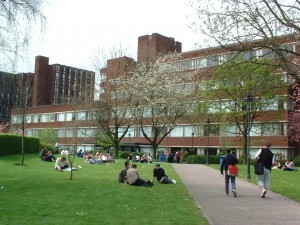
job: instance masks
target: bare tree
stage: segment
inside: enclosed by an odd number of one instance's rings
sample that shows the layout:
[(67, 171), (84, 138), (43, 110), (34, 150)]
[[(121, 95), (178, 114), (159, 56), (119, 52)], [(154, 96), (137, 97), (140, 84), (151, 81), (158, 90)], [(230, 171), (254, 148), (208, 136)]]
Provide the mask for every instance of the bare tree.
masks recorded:
[(173, 62), (180, 60), (180, 54), (169, 54), (161, 55), (157, 57), (155, 62), (150, 62), (146, 63), (142, 62), (138, 63), (134, 72), (128, 76), (126, 83), (127, 97), (131, 104), (132, 109), (131, 113), (140, 128), (143, 135), (152, 146), (153, 156), (156, 157), (157, 147), (163, 140), (176, 126), (184, 116), (192, 112), (191, 107), (195, 96), (197, 83), (195, 83), (196, 72), (178, 72)]
[(25, 143), (24, 145), (25, 130), (27, 122), (32, 119), (28, 116), (27, 116), (29, 108), (30, 108), (32, 104), (31, 99), (32, 101), (33, 74), (19, 74), (15, 76), (15, 94), (14, 99), (15, 97), (14, 108), (14, 112), (16, 120), (12, 120), (12, 128), (13, 128), (17, 131), (21, 130), (22, 141), (21, 148), (21, 152), (22, 156), (21, 163), (22, 167), (24, 165), (25, 153)]
[[(278, 59), (272, 62), (289, 73), (300, 84), (300, 80), (298, 76), (300, 68), (291, 61), (291, 57), (300, 55), (296, 50), (297, 49), (285, 44), (298, 42), (300, 29), (299, 23), (300, 19), (300, 2), (297, 0), (285, 1), (287, 0), (220, 0), (212, 2), (207, 0), (191, 0), (190, 4), (197, 14), (197, 18), (190, 26), (195, 30), (206, 36), (208, 45), (218, 45), (229, 50), (242, 54), (254, 48), (261, 53), (253, 56), (257, 58), (266, 57), (273, 57)], [(257, 63), (261, 63), (258, 59)]]
[[(21, 56), (22, 50), (26, 50), (29, 45), (31, 33), (34, 25), (39, 24), (42, 31), (46, 20), (43, 14), (42, 10), (46, 0), (0, 0), (0, 41), (0, 57), (4, 59), (0, 61), (10, 61), (10, 64), (13, 66), (17, 58)], [(5, 65), (0, 63), (0, 68)]]

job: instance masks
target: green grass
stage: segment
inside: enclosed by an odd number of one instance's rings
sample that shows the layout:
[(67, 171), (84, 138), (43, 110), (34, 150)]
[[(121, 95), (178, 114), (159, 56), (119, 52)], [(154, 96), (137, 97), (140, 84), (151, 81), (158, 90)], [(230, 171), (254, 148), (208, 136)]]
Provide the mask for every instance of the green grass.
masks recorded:
[[(115, 225), (140, 224), (189, 225), (194, 225), (208, 224), (207, 220), (202, 216), (193, 199), (170, 165), (165, 163), (164, 167), (169, 177), (178, 180), (177, 185), (163, 185), (156, 182), (152, 188), (131, 186), (117, 182), (118, 174), (123, 167), (123, 160), (107, 165), (98, 165), (86, 164), (83, 159), (77, 157), (74, 164), (84, 167), (74, 172), (73, 180), (70, 180), (70, 172), (59, 172), (53, 169), (54, 163), (41, 161), (36, 155), (25, 155), (25, 166), (15, 165), (21, 161), (21, 155), (0, 156), (0, 225), (9, 225), (43, 224), (52, 225), (63, 224), (77, 225), (110, 224)], [(141, 177), (147, 179), (152, 178), (153, 164), (137, 164)]]
[[(299, 190), (300, 182), (300, 173), (299, 168), (296, 169), (299, 171), (284, 171), (280, 169), (272, 169), (271, 174), (271, 191), (278, 193), (289, 198), (298, 202), (300, 202), (300, 194)], [(245, 178), (246, 180), (247, 169), (246, 165), (238, 165), (239, 169), (239, 178)], [(251, 164), (250, 171), (251, 178), (250, 182), (257, 184), (256, 176), (254, 173), (254, 168)], [(213, 164), (209, 166), (216, 169), (219, 169), (219, 165)]]

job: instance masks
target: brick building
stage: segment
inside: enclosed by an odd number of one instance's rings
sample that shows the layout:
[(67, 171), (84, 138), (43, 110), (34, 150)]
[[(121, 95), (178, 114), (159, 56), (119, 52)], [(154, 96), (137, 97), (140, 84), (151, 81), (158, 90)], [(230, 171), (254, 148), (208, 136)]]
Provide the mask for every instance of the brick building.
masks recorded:
[[(50, 66), (48, 57), (37, 56), (36, 59), (32, 107), (29, 114), (32, 119), (26, 130), (27, 134), (35, 136), (39, 129), (50, 127), (58, 131), (60, 143), (69, 145), (75, 137), (80, 136), (80, 144), (94, 142), (92, 135), (96, 129), (96, 125), (93, 121), (93, 117), (89, 112), (89, 107), (75, 110), (77, 104), (75, 102), (93, 100), (94, 86), (94, 73), (57, 64)], [(211, 120), (209, 124), (206, 118), (198, 117), (193, 123), (188, 117), (183, 118), (175, 129), (166, 137), (158, 148), (163, 151), (170, 149), (174, 151), (185, 149), (195, 154), (205, 154), (208, 150), (208, 154), (215, 155), (222, 147), (222, 138), (226, 137), (231, 142), (232, 146), (240, 157), (244, 143), (236, 127), (231, 126), (231, 132), (223, 133), (217, 130), (211, 130), (207, 132), (206, 126), (219, 123)], [(161, 53), (176, 52), (181, 54), (181, 59), (172, 63), (177, 71), (187, 71), (201, 68), (209, 74), (212, 68), (219, 66), (234, 53), (226, 49), (218, 47), (185, 52), (181, 50), (182, 45), (173, 38), (166, 37), (155, 32), (151, 35), (145, 35), (138, 38), (138, 53), (137, 62), (148, 61), (153, 61), (157, 55)], [(276, 101), (269, 113), (281, 111), (280, 117), (275, 121), (270, 119), (268, 131), (257, 119), (255, 127), (251, 132), (251, 149), (250, 153), (252, 158), (256, 150), (264, 146), (265, 140), (272, 141), (274, 152), (283, 154), (287, 160), (300, 153), (298, 148), (290, 142), (287, 132), (288, 116), (292, 104), (288, 98), (283, 101)], [(107, 67), (101, 70), (103, 81), (101, 87), (107, 90), (111, 98), (117, 98), (119, 94), (114, 91), (114, 86), (130, 71), (130, 66), (136, 63), (133, 59), (126, 57), (107, 60)], [(135, 146), (134, 150), (143, 151), (151, 151), (137, 124), (133, 124), (123, 139), (123, 143)], [(297, 41), (286, 38), (283, 42), (283, 47), (299, 52), (300, 45)], [(265, 49), (252, 49), (245, 54), (245, 59), (263, 56)], [(287, 95), (287, 90), (281, 94)], [(78, 125), (78, 120), (84, 123)]]
[[(206, 154), (206, 150), (211, 155), (217, 154), (222, 147), (222, 143), (221, 139), (225, 136), (232, 143), (231, 145), (236, 151), (239, 157), (241, 155), (244, 144), (243, 139), (236, 126), (232, 126), (230, 132), (226, 132), (221, 134), (220, 130), (212, 130), (208, 133), (205, 127), (219, 123), (216, 121), (212, 121), (208, 124), (207, 118), (203, 118), (199, 117), (192, 125), (191, 120), (187, 119), (182, 120), (178, 125), (164, 140), (159, 147), (162, 151), (169, 149), (173, 151), (182, 150), (187, 150), (196, 154)], [(181, 53), (182, 59), (172, 63), (177, 70), (182, 72), (201, 68), (209, 74), (211, 69), (220, 65), (234, 54), (227, 49), (217, 47), (185, 52), (181, 52), (181, 43), (176, 41), (172, 38), (166, 37), (156, 33), (139, 37), (138, 42), (138, 62), (145, 61), (152, 61), (160, 53), (174, 52)], [(274, 103), (274, 104), (266, 114), (264, 121), (272, 114), (280, 111), (281, 115), (276, 121), (272, 120), (268, 121), (268, 128), (258, 119), (255, 123), (255, 127), (251, 132), (251, 147), (250, 154), (252, 159), (258, 149), (264, 147), (266, 140), (271, 141), (273, 145), (273, 149), (275, 153), (281, 153), (287, 158), (292, 158), (299, 154), (299, 151), (294, 144), (290, 143), (287, 135), (288, 113), (291, 108), (291, 99), (287, 98), (288, 94), (288, 88), (282, 94), (286, 100), (281, 100)], [(145, 145), (147, 142), (143, 136), (138, 125), (132, 125), (124, 139), (124, 143), (137, 143), (137, 149), (144, 151), (151, 151), (150, 146)], [(282, 45), (284, 48), (299, 52), (300, 48), (299, 42), (288, 38), (283, 38)], [(254, 48), (246, 53), (244, 57), (246, 61), (252, 57), (262, 57), (268, 49), (258, 49)], [(105, 70), (106, 83), (119, 78), (109, 76), (112, 69), (109, 64)], [(119, 76), (124, 76), (120, 72)], [(284, 73), (282, 77), (287, 77)]]

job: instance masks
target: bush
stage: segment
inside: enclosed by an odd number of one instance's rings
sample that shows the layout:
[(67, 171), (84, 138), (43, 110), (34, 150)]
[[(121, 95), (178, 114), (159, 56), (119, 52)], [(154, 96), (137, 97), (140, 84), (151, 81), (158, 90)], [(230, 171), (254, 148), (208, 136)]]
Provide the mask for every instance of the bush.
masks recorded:
[[(0, 144), (1, 142), (0, 149), (0, 155), (2, 155), (21, 154), (22, 150), (22, 138), (20, 135), (10, 134), (0, 134)], [(24, 137), (25, 154), (26, 153), (38, 153), (40, 149), (40, 143), (38, 138), (30, 137)]]
[(55, 146), (54, 146), (50, 144), (42, 143), (40, 143), (40, 150), (44, 149), (42, 148), (47, 148), (49, 150), (54, 154), (55, 154)]
[(127, 151), (119, 151), (118, 157), (122, 159), (127, 159), (130, 153)]

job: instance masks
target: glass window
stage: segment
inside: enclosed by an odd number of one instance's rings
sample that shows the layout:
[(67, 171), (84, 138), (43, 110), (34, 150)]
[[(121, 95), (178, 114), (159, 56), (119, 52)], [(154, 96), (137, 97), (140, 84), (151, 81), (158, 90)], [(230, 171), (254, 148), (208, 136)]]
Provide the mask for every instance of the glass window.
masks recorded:
[[(144, 131), (148, 137), (151, 137), (152, 135), (152, 127), (143, 127)], [(140, 137), (144, 137), (143, 132), (142, 134), (142, 129), (140, 129)]]
[(197, 127), (195, 126), (184, 126), (184, 136), (186, 137), (190, 137), (194, 136), (191, 134), (193, 133), (195, 137), (196, 136), (200, 135), (199, 134), (198, 125)]
[(251, 131), (250, 132), (250, 136), (261, 136), (261, 128), (260, 124), (252, 124)]
[(210, 56), (207, 60), (207, 67), (211, 67), (216, 66), (219, 64), (219, 61), (217, 56)]
[(40, 115), (38, 114), (36, 114), (33, 119), (33, 123), (39, 123), (40, 121)]
[(236, 125), (232, 124), (231, 125), (227, 124), (229, 125), (222, 125), (220, 128), (220, 136), (236, 136), (237, 134), (237, 129)]
[(65, 113), (58, 113), (58, 121), (65, 121)]
[(89, 137), (95, 137), (97, 133), (97, 130), (96, 129), (88, 128), (90, 129), (86, 129), (86, 136)]
[(57, 114), (53, 113), (51, 114), (50, 115), (50, 122), (55, 122), (56, 120), (56, 115)]
[(86, 130), (83, 128), (79, 129), (77, 129), (77, 137), (85, 137), (86, 135)]
[(183, 137), (183, 126), (176, 126), (170, 133), (170, 137)]
[(57, 133), (58, 137), (65, 137), (65, 130), (63, 129), (57, 129)]
[(27, 115), (26, 118), (27, 123), (32, 123), (33, 121), (33, 115)]
[(66, 129), (65, 133), (66, 131), (66, 137), (73, 137), (73, 130), (71, 129)]
[(85, 111), (81, 111), (83, 112), (78, 112), (77, 115), (77, 120), (86, 120), (87, 118), (87, 112)]
[(49, 114), (42, 114), (40, 118), (40, 122), (49, 122)]
[(72, 121), (73, 115), (73, 113), (72, 112), (68, 112), (67, 114), (66, 112), (66, 121)]

